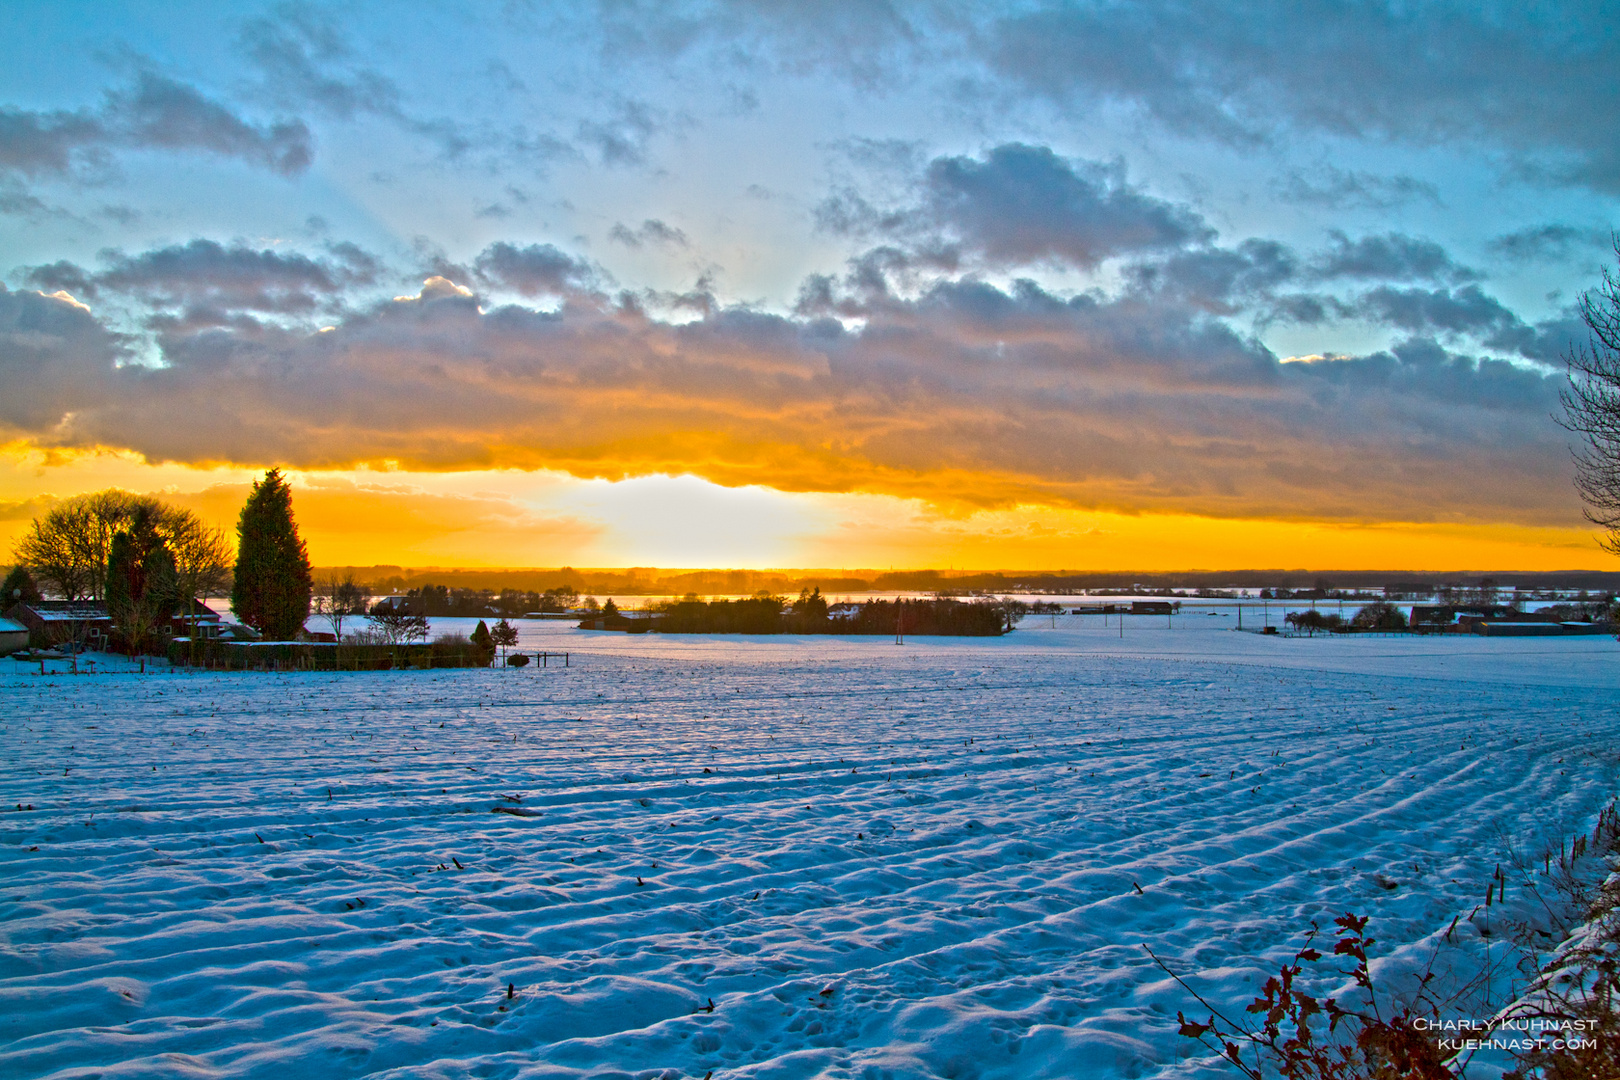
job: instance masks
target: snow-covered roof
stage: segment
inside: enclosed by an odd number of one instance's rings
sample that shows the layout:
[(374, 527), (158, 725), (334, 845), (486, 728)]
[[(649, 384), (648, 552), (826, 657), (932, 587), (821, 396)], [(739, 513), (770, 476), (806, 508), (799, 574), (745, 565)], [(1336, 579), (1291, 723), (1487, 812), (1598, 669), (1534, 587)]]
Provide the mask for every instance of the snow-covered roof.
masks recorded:
[(65, 622), (108, 621), (109, 617), (106, 611), (98, 607), (86, 606), (85, 607), (64, 609), (32, 609), (34, 616), (44, 622)]
[(0, 633), (14, 633), (18, 632), (27, 633), (29, 629), (24, 625), (8, 618), (0, 617)]

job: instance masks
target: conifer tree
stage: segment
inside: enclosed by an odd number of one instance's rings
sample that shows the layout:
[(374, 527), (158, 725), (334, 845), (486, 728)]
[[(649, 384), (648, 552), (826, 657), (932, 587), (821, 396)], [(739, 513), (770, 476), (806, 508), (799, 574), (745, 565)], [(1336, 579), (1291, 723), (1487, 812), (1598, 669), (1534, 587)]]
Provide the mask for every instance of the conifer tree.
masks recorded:
[(481, 666), (487, 667), (494, 658), (495, 650), (495, 643), (486, 622), (481, 619), (470, 636), (471, 643), (478, 649)]
[(115, 534), (109, 549), (109, 565), (104, 591), (108, 612), (131, 654), (144, 657), (158, 628), (173, 615), (178, 604), (175, 558), (157, 530), (155, 516), (149, 507), (139, 507), (136, 511), (128, 529)]
[(290, 488), (277, 469), (271, 469), (253, 488), (239, 518), (237, 558), (231, 600), (236, 617), (271, 640), (292, 640), (299, 634), (310, 611), (313, 582), (306, 546), (299, 536), (292, 512)]

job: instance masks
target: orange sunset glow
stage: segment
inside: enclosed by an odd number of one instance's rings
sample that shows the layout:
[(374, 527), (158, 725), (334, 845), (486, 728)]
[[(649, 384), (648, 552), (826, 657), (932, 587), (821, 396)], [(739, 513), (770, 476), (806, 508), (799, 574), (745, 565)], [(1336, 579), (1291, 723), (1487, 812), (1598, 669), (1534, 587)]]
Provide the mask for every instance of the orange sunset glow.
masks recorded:
[[(292, 477), (300, 522), (317, 562), (449, 566), (858, 566), (1152, 570), (1244, 568), (1614, 569), (1574, 487), (1576, 435), (1564, 427), (1565, 362), (1587, 339), (1579, 305), (1611, 260), (1612, 155), (1572, 129), (1463, 110), (1440, 88), (1385, 101), (1375, 87), (1326, 89), (1274, 65), (1207, 87), (1109, 84), (1097, 63), (1004, 66), (1010, 53), (976, 51), (1009, 24), (990, 12), (887, 40), (864, 20), (838, 51), (863, 74), (739, 10), (739, 54), (670, 43), (586, 78), (617, 34), (583, 15), (575, 30), (605, 51), (548, 43), (547, 86), (488, 75), (534, 62), (486, 57), (485, 75), (419, 84), (429, 60), (384, 77), (324, 17), (219, 15), (224, 54), (190, 55), (188, 73), (91, 71), (12, 87), (0, 149), (0, 539), (60, 498), (111, 486), (165, 495), (228, 527), (252, 478), (275, 466)], [(532, 28), (459, 37), (468, 56)], [(1360, 93), (1378, 136), (1322, 117), (1353, 114)], [(117, 34), (145, 38), (147, 26), (112, 16)]]

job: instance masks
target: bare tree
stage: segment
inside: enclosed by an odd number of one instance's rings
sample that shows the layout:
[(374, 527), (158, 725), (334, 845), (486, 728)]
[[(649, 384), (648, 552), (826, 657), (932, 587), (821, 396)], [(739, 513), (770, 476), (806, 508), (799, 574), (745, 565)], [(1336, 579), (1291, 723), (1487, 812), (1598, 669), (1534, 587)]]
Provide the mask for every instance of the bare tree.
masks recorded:
[(198, 599), (221, 593), (230, 580), (234, 556), (232, 546), (223, 529), (206, 525), (194, 515), (182, 510), (169, 524), (167, 542), (175, 564), (175, 591), (185, 605), (191, 649), (195, 658), (199, 645), (197, 639)]
[(64, 499), (34, 521), (16, 545), (16, 558), (65, 600), (104, 600), (109, 556), (114, 535), (129, 528), (143, 509), (166, 542), (184, 522), (196, 519), (190, 512), (167, 505), (155, 497), (138, 495), (118, 489), (109, 489)]
[(352, 574), (348, 574), (340, 581), (333, 573), (324, 581), (318, 583), (313, 601), (314, 614), (329, 624), (334, 635), (340, 642), (343, 638), (343, 623), (349, 616), (365, 616), (370, 598), (364, 586), (356, 582)]
[(16, 545), (15, 558), (32, 571), (39, 581), (68, 601), (86, 599), (101, 589), (94, 561), (87, 557), (81, 538), (89, 528), (89, 509), (76, 499), (56, 505), (43, 516), (34, 520)]
[(367, 617), (372, 626), (383, 635), (385, 643), (395, 646), (419, 640), (426, 641), (429, 633), (429, 624), (427, 616), (405, 612), (375, 612)]
[[(1602, 273), (1602, 285), (1583, 294), (1578, 308), (1591, 336), (1585, 346), (1574, 346), (1566, 356), (1569, 384), (1560, 395), (1564, 411), (1563, 426), (1583, 436), (1584, 445), (1573, 452), (1577, 470), (1576, 485), (1585, 503), (1585, 516), (1607, 532), (1599, 542), (1607, 550), (1620, 555), (1620, 280), (1606, 267)], [(1616, 257), (1620, 261), (1620, 240), (1616, 241)]]

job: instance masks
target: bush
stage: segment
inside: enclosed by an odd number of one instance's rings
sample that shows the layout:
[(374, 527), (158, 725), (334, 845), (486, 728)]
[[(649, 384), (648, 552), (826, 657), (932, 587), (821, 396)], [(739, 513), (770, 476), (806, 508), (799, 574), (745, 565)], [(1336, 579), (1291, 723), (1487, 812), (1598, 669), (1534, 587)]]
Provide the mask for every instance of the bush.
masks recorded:
[(1344, 621), (1338, 614), (1325, 614), (1314, 609), (1304, 611), (1287, 613), (1284, 620), (1297, 631), (1303, 631), (1312, 636), (1317, 632), (1325, 632), (1341, 630), (1344, 626)]
[(435, 666), (470, 667), (488, 667), (492, 650), (487, 650), (466, 635), (446, 633), (435, 638), (429, 647)]
[(1352, 617), (1350, 624), (1353, 628), (1367, 630), (1400, 631), (1408, 629), (1407, 621), (1400, 609), (1387, 602), (1380, 601), (1365, 606)]
[[(1208, 1022), (1191, 1021), (1178, 1011), (1179, 1033), (1206, 1046), (1251, 1080), (1274, 1075), (1297, 1080), (1456, 1080), (1438, 1043), (1415, 1022), (1435, 1013), (1437, 1005), (1421, 987), (1414, 1001), (1385, 1017), (1370, 971), (1367, 952), (1375, 940), (1364, 935), (1368, 918), (1348, 913), (1334, 920), (1340, 934), (1331, 955), (1351, 959), (1352, 969), (1337, 974), (1351, 978), (1367, 1001), (1346, 1008), (1333, 998), (1319, 999), (1296, 988), (1301, 974), (1325, 958), (1313, 945), (1318, 930), (1314, 922), (1303, 946), (1245, 1010), (1258, 1018), (1254, 1023), (1230, 1020), (1193, 991), (1193, 996), (1210, 1011)], [(1185, 988), (1192, 990), (1154, 955), (1153, 959)]]
[(530, 661), (527, 655), (520, 653), (516, 653), (508, 656), (506, 659), (506, 665), (516, 668), (521, 668), (527, 666)]

